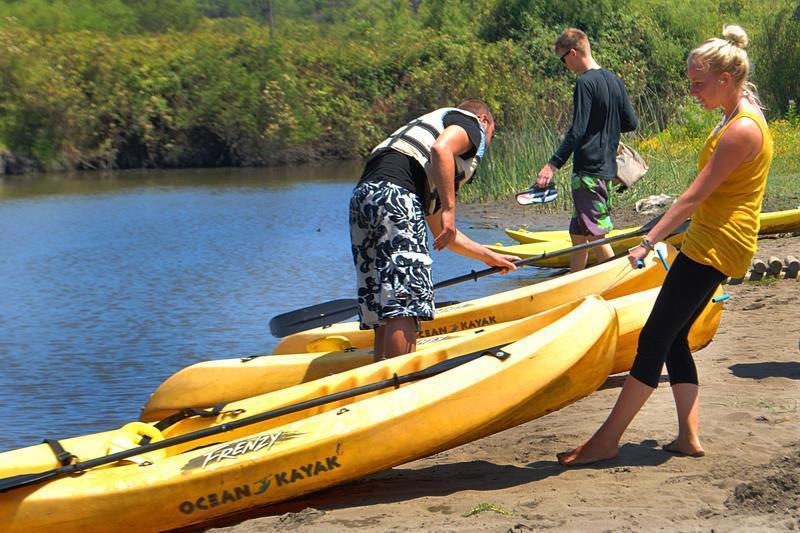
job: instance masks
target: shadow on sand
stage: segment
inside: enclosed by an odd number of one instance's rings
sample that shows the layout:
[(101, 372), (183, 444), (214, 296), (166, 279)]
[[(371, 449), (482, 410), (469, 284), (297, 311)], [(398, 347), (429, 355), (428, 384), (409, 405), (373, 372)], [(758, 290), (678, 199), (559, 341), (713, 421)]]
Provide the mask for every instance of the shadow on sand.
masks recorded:
[(202, 531), (212, 527), (231, 526), (251, 519), (299, 512), (309, 507), (321, 511), (328, 511), (350, 507), (402, 502), (430, 496), (445, 496), (464, 491), (492, 491), (532, 483), (576, 469), (601, 469), (658, 466), (673, 458), (672, 454), (660, 451), (657, 441), (645, 440), (638, 444), (628, 443), (623, 445), (617, 458), (593, 465), (569, 468), (559, 465), (555, 459), (532, 462), (524, 466), (496, 464), (488, 461), (473, 461), (433, 465), (417, 469), (405, 468), (392, 468), (349, 483), (327, 489), (285, 503), (257, 508), (218, 519), (200, 526), (175, 530), (180, 532)]
[(761, 362), (757, 363), (744, 363), (731, 365), (729, 369), (737, 378), (762, 379), (770, 377), (782, 377), (792, 379), (800, 379), (800, 362)]

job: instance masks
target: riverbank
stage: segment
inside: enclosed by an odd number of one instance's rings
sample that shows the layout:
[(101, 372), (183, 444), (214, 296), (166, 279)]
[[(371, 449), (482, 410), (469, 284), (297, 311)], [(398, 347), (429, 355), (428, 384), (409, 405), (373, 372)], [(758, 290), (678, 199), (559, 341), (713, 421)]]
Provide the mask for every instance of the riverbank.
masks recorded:
[[(798, 358), (797, 303), (800, 299), (800, 281), (789, 279), (725, 286), (730, 295), (715, 341), (695, 355), (701, 380), (701, 437), (708, 455), (699, 459), (676, 457), (659, 449), (676, 435), (674, 407), (668, 385), (660, 387), (626, 433), (619, 458), (593, 467), (567, 470), (556, 463), (554, 454), (581, 443), (603, 421), (619, 392), (625, 375), (612, 376), (599, 391), (564, 409), (505, 432), (279, 506), (264, 509), (215, 524), (222, 531), (245, 533), (289, 527), (303, 532), (327, 532), (331, 530), (522, 531), (554, 528), (571, 531), (602, 530), (778, 530), (800, 528), (800, 364)], [(544, 214), (506, 202), (461, 206), (462, 226), (496, 225), (499, 239), (505, 226), (563, 230), (569, 213)], [(800, 255), (800, 236), (760, 239), (757, 257)], [(652, 217), (623, 211), (614, 217), (620, 227), (644, 222)]]

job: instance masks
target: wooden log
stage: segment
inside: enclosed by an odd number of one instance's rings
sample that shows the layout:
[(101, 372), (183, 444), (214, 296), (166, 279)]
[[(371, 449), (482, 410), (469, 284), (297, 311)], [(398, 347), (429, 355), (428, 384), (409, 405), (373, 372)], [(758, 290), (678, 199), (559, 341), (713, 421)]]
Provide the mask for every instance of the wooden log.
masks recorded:
[(790, 255), (785, 258), (786, 272), (786, 278), (797, 278), (800, 271), (800, 261), (793, 256)]
[(773, 276), (777, 276), (780, 274), (783, 267), (783, 263), (778, 257), (772, 256), (768, 260), (768, 266), (769, 274)]
[(747, 273), (743, 280), (744, 281), (759, 281), (764, 278), (765, 274), (762, 272), (758, 272), (755, 270), (751, 270), (751, 271)]
[(768, 268), (767, 264), (762, 260), (754, 257), (752, 264), (752, 271), (758, 274), (763, 274), (767, 272)]
[(784, 279), (785, 275), (785, 271), (781, 270), (777, 275), (774, 275), (769, 271), (763, 274), (750, 270), (747, 274), (743, 279), (744, 282), (755, 282), (759, 281), (766, 280)]

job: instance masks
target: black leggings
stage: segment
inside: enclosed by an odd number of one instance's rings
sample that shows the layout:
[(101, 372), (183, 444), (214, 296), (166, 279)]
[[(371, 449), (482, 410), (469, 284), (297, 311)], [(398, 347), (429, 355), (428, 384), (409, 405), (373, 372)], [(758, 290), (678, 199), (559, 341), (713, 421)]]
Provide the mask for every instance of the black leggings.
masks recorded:
[(688, 341), (688, 335), (692, 325), (703, 310), (725, 276), (713, 267), (698, 263), (680, 253), (672, 264), (649, 317), (640, 335), (637, 354), (629, 374), (649, 387), (657, 388), (665, 361), (671, 384), (685, 383), (698, 384), (697, 372)]

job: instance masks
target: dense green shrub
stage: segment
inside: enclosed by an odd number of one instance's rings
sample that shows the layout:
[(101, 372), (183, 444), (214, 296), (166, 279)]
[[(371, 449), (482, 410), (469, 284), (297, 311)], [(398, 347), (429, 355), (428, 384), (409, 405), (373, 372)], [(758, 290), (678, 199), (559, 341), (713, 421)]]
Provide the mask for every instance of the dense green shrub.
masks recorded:
[(470, 97), (484, 97), (496, 111), (501, 139), (528, 128), (532, 116), (556, 133), (569, 125), (573, 77), (550, 51), (551, 42), (565, 26), (575, 25), (588, 31), (597, 59), (623, 77), (642, 119), (642, 133), (655, 136), (666, 130), (691, 136), (704, 129), (708, 119), (686, 103), (685, 58), (689, 50), (708, 36), (719, 34), (723, 22), (742, 22), (753, 38), (754, 73), (772, 119), (786, 115), (800, 85), (800, 22), (790, 19), (792, 0), (776, 0), (768, 6), (755, 0), (636, 0), (575, 0), (555, 4), (542, 0), (139, 0), (0, 0), (0, 144), (20, 155), (33, 157), (49, 168), (227, 165), (256, 165), (334, 157), (361, 157), (388, 131), (417, 114)]
[(789, 8), (776, 10), (773, 15), (767, 18), (765, 23), (771, 30), (761, 33), (755, 41), (753, 48), (756, 61), (755, 70), (756, 79), (759, 83), (759, 91), (765, 103), (773, 116), (781, 116), (789, 110), (790, 101), (798, 102), (800, 98), (800, 20), (793, 18), (794, 10)]

